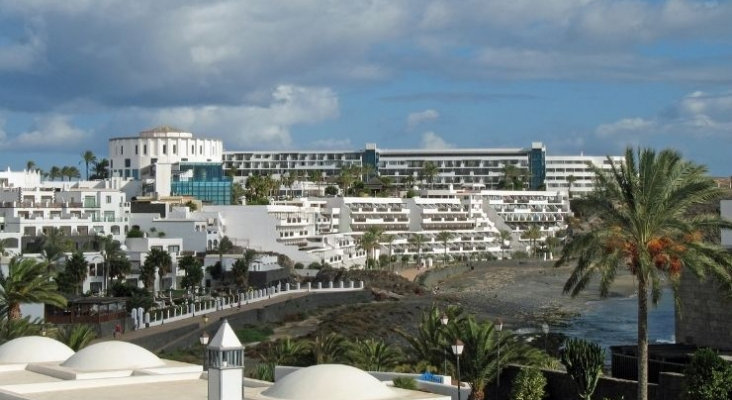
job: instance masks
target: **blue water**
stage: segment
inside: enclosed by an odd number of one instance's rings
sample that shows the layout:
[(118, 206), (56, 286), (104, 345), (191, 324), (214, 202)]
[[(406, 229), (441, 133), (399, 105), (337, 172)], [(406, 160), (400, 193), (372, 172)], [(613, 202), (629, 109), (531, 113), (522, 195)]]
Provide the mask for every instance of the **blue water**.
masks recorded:
[[(595, 342), (606, 348), (616, 345), (637, 345), (637, 296), (632, 296), (627, 298), (613, 298), (588, 303), (589, 309), (582, 315), (571, 321), (568, 327), (556, 329), (568, 336), (581, 338)], [(649, 343), (675, 343), (675, 321), (673, 292), (669, 289), (664, 289), (660, 302), (656, 307), (650, 306), (648, 318), (649, 326)]]

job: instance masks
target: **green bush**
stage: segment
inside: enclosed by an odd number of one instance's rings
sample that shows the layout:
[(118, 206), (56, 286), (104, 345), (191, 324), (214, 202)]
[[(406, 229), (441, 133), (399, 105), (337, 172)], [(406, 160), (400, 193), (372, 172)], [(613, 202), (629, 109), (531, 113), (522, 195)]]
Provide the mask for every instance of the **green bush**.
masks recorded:
[(308, 269), (313, 269), (318, 270), (322, 268), (322, 265), (320, 263), (316, 262), (312, 262), (312, 263), (308, 265)]
[(604, 365), (605, 353), (604, 349), (597, 344), (581, 339), (573, 338), (566, 341), (563, 349), (560, 354), (560, 360), (567, 370), (567, 372), (572, 378), (575, 381), (580, 398), (590, 400), (602, 373), (602, 369)]
[(413, 390), (417, 390), (417, 386), (416, 382), (414, 378), (406, 377), (398, 377), (393, 379), (393, 383), (394, 387), (405, 389)]
[(294, 268), (297, 269), (304, 269), (304, 264), (300, 262), (298, 262), (294, 264)]
[(269, 338), (275, 331), (269, 326), (265, 325), (263, 326), (247, 326), (241, 329), (236, 330), (235, 332), (237, 336), (242, 343), (246, 343), (261, 342)]
[(541, 400), (546, 396), (545, 387), (547, 383), (547, 379), (541, 371), (535, 368), (523, 368), (515, 378), (512, 385), (511, 398), (513, 400)]
[(689, 400), (726, 400), (732, 398), (732, 366), (724, 360), (713, 350), (707, 348), (696, 351), (692, 358), (691, 363), (686, 367), (683, 384), (682, 399)]

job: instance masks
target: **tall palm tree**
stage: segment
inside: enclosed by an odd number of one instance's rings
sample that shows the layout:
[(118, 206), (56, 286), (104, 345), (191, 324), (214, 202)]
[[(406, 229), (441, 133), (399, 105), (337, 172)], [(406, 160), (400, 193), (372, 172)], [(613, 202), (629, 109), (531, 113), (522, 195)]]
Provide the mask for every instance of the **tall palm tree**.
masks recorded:
[(371, 227), (361, 236), (361, 240), (358, 246), (366, 251), (366, 264), (367, 268), (372, 267), (375, 259), (375, 251), (380, 245), (379, 241), (383, 232), (379, 228)]
[(85, 163), (86, 171), (86, 179), (89, 180), (89, 167), (91, 163), (92, 165), (96, 162), (97, 158), (91, 150), (86, 150), (81, 154), (82, 162)]
[(35, 170), (36, 166), (37, 166), (35, 162), (31, 160), (30, 160), (26, 162), (26, 169), (27, 171), (31, 171)]
[(422, 234), (416, 233), (412, 233), (408, 240), (409, 240), (410, 243), (414, 245), (417, 249), (418, 260), (420, 260), (421, 262), (422, 247), (425, 241), (425, 236)]
[(160, 248), (156, 247), (151, 249), (148, 253), (146, 258), (145, 263), (150, 262), (150, 264), (156, 267), (158, 272), (159, 280), (159, 290), (163, 290), (162, 283), (164, 276), (170, 272), (172, 267), (172, 259), (169, 253)]
[(57, 166), (52, 166), (49, 171), (48, 176), (51, 180), (55, 180), (57, 178), (61, 177), (61, 169)]
[(392, 266), (392, 262), (393, 262), (392, 258), (393, 256), (392, 252), (393, 244), (396, 238), (396, 236), (392, 234), (382, 234), (381, 237), (381, 241), (382, 241), (387, 244), (389, 251), (388, 263), (390, 267)]
[(13, 257), (8, 265), (8, 273), (7, 277), (0, 271), (0, 319), (6, 317), (11, 320), (21, 319), (20, 303), (42, 303), (59, 307), (66, 307), (67, 301), (57, 290), (57, 286), (46, 269), (45, 263), (32, 259), (25, 259), (18, 257)]
[(718, 234), (721, 229), (732, 229), (732, 222), (723, 219), (716, 213), (689, 213), (691, 207), (716, 201), (724, 195), (726, 190), (718, 188), (703, 166), (684, 160), (678, 152), (671, 150), (638, 149), (637, 154), (629, 147), (620, 166), (611, 162), (612, 170), (606, 173), (593, 166), (596, 177), (596, 190), (583, 199), (585, 226), (566, 244), (556, 265), (576, 263), (573, 271), (564, 286), (564, 292), (575, 296), (584, 290), (595, 275), (600, 277), (600, 295), (607, 296), (618, 270), (627, 269), (634, 275), (637, 283), (638, 317), (638, 400), (648, 400), (648, 309), (649, 293), (654, 306), (659, 301), (662, 291), (662, 276), (670, 281), (677, 301), (682, 268), (701, 279), (710, 273), (724, 290), (732, 288), (732, 256), (722, 247), (705, 239), (705, 234)]
[(447, 266), (447, 262), (448, 242), (452, 239), (454, 235), (452, 232), (446, 231), (442, 231), (437, 234), (436, 239), (441, 242), (442, 242), (444, 250), (443, 264), (443, 268)]
[(532, 256), (536, 256), (536, 245), (537, 241), (542, 237), (542, 233), (540, 229), (537, 225), (531, 225), (528, 229), (524, 231), (523, 236), (524, 238), (529, 240), (529, 244), (531, 249)]
[(568, 198), (571, 199), (572, 199), (572, 192), (571, 192), (573, 184), (577, 181), (577, 179), (574, 175), (570, 175), (567, 177), (568, 189)]
[(70, 281), (74, 287), (74, 294), (79, 295), (83, 290), (83, 284), (89, 273), (89, 265), (81, 251), (75, 251), (65, 264), (64, 274), (69, 277)]
[(94, 162), (93, 163), (93, 170), (92, 179), (105, 179), (109, 177), (109, 162), (105, 157)]
[(434, 179), (439, 173), (439, 169), (432, 161), (428, 161), (424, 163), (421, 173), (422, 175), (427, 181), (430, 184), (430, 188), (433, 188)]
[(105, 292), (109, 286), (108, 281), (111, 276), (111, 265), (117, 260), (123, 257), (126, 258), (121, 248), (121, 243), (113, 238), (110, 234), (106, 236), (100, 236), (96, 239), (98, 240), (99, 251), (103, 261), (103, 269), (104, 267), (103, 276), (104, 281), (103, 283)]

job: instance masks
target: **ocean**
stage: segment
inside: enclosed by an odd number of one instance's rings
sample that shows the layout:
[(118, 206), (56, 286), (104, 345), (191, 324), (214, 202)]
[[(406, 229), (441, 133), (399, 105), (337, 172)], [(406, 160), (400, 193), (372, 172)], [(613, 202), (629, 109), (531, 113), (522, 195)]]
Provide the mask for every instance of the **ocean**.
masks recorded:
[[(589, 302), (587, 303), (588, 309), (580, 316), (570, 321), (568, 326), (556, 330), (570, 337), (583, 338), (594, 342), (609, 350), (609, 346), (620, 345), (635, 345), (637, 341), (637, 296), (631, 296), (624, 298), (614, 298)], [(650, 306), (648, 317), (649, 329), (649, 343), (675, 343), (675, 325), (674, 300), (672, 290), (668, 288), (663, 290), (661, 299), (656, 307)]]

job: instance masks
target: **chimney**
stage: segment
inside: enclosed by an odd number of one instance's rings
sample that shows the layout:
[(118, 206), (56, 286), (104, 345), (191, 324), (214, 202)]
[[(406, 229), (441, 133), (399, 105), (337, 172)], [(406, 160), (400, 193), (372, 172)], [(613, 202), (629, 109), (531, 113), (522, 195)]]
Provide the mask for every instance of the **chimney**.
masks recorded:
[(207, 348), (208, 372), (208, 400), (241, 400), (243, 395), (244, 348), (225, 318), (222, 324), (213, 338)]

